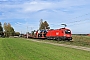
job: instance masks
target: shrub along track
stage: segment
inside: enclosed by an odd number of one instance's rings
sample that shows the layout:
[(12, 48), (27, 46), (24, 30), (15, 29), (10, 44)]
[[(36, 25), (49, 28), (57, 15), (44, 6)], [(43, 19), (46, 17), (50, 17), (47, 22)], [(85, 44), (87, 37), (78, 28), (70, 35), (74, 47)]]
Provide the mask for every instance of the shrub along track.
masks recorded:
[(42, 40), (43, 41), (39, 40), (41, 41), (33, 39), (28, 39), (26, 40), (31, 40), (31, 41), (43, 43), (55, 45), (60, 46), (72, 48), (81, 50), (90, 51), (90, 48), (86, 47), (78, 46), (71, 45), (63, 44), (54, 43), (50, 42), (46, 42)]

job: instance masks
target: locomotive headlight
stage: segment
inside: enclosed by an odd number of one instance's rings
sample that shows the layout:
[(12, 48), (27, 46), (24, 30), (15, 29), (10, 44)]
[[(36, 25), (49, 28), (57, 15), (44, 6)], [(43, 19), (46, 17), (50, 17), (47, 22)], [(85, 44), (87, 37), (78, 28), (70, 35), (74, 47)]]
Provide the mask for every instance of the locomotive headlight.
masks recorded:
[(67, 37), (70, 37), (70, 35), (67, 35)]

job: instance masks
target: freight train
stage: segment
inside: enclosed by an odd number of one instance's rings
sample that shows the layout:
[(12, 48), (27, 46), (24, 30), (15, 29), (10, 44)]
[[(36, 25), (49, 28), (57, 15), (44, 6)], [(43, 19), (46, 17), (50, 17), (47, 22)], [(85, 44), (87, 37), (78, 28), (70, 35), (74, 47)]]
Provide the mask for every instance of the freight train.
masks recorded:
[(56, 29), (44, 30), (39, 30), (33, 32), (33, 34), (32, 32), (30, 36), (31, 38), (42, 39), (55, 40), (59, 40), (57, 41), (62, 40), (68, 40), (68, 41), (72, 40), (72, 35), (71, 37), (72, 33), (71, 35), (71, 30), (66, 28), (59, 28), (61, 29)]

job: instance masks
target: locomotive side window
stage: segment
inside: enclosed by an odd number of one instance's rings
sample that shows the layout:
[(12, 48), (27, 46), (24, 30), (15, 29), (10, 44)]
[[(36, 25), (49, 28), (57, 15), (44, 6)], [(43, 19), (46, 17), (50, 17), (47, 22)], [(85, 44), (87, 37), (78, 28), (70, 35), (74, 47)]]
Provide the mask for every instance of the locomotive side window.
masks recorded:
[(65, 34), (71, 34), (71, 31), (69, 30), (65, 30)]

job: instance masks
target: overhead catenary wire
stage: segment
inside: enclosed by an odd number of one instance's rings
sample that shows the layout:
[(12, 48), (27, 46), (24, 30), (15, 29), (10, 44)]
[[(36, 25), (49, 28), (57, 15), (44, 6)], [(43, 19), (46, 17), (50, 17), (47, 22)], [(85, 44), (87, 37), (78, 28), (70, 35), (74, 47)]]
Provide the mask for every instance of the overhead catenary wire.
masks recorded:
[(66, 23), (69, 25), (73, 24), (74, 23), (83, 22), (81, 21), (86, 21), (90, 20), (90, 18), (88, 19), (80, 20), (72, 22)]
[[(71, 24), (71, 26), (76, 25), (73, 23), (76, 23), (84, 21), (90, 20), (90, 18), (85, 18), (87, 19), (82, 20), (84, 19), (80, 20), (78, 20), (66, 23), (66, 24), (70, 26)], [(85, 16), (89, 15), (90, 13), (86, 13), (86, 14), (80, 16), (70, 19), (71, 20), (72, 20)], [(60, 24), (57, 24), (57, 26), (60, 26)], [(54, 25), (56, 24), (52, 24), (50, 25)]]
[[(89, 21), (90, 19), (89, 17), (88, 19), (80, 20), (67, 23), (65, 24), (68, 26), (72, 26), (77, 25), (74, 23), (78, 23), (83, 21)], [(50, 25), (56, 26), (60, 26), (62, 24), (52, 24)], [(78, 24), (78, 25), (79, 25), (80, 24)]]
[[(72, 20), (85, 16), (89, 15), (90, 13), (86, 13), (86, 14), (76, 17), (72, 19), (70, 20)], [(77, 20), (75, 21), (67, 23), (70, 24), (83, 21), (84, 20)], [(83, 19), (86, 20), (90, 20), (88, 19)]]
[(89, 15), (90, 13), (86, 13), (86, 14), (80, 16), (70, 19), (71, 20), (72, 20), (85, 16)]

